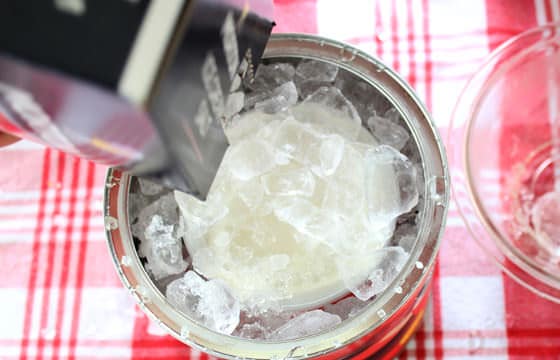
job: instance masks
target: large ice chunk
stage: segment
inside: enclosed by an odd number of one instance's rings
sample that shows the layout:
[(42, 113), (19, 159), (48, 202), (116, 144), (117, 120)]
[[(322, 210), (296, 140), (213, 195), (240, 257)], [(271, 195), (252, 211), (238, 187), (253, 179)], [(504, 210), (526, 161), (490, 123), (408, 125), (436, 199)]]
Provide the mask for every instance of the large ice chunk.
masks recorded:
[(305, 337), (316, 334), (334, 327), (341, 323), (341, 319), (338, 315), (331, 314), (321, 310), (313, 310), (304, 313), (292, 319), (278, 329), (269, 336), (270, 339), (275, 340), (287, 340)]
[(145, 237), (140, 245), (141, 251), (147, 259), (146, 267), (152, 274), (156, 280), (161, 279), (170, 275), (182, 273), (186, 270), (188, 264), (183, 258), (183, 251), (182, 242), (175, 230), (175, 225), (166, 225), (160, 215), (154, 215), (151, 220), (150, 224), (146, 228), (144, 233)]
[(274, 213), (278, 219), (292, 226), (301, 234), (323, 241), (329, 241), (328, 239), (336, 234), (340, 229), (335, 226), (339, 224), (336, 217), (330, 212), (322, 210), (309, 201), (302, 198), (286, 198), (286, 201), (278, 201), (274, 208)]
[(192, 271), (188, 271), (183, 278), (176, 280), (169, 284), (166, 290), (166, 296), (170, 303), (177, 307), (180, 311), (211, 329), (226, 334), (231, 334), (239, 323), (240, 315), (240, 304), (227, 287), (220, 280), (212, 280), (206, 281)]
[(313, 194), (315, 186), (315, 179), (313, 173), (307, 169), (297, 167), (295, 168), (289, 168), (264, 175), (262, 179), (266, 194), (277, 196), (300, 196), (309, 197)]

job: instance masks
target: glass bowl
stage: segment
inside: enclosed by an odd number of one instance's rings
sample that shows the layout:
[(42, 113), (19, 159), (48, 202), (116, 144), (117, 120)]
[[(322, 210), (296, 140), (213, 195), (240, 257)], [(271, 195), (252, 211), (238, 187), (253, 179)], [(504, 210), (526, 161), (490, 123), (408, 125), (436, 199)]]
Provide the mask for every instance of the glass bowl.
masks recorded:
[(486, 254), (492, 257), (508, 275), (530, 290), (552, 301), (560, 303), (560, 248), (557, 241), (560, 236), (546, 236), (542, 221), (556, 222), (555, 204), (542, 205), (549, 196), (556, 198), (560, 189), (560, 159), (558, 155), (560, 94), (560, 34), (558, 25), (546, 25), (523, 33), (513, 38), (495, 50), (465, 87), (456, 105), (449, 131), (447, 145), (451, 166), (453, 197), (470, 233)]

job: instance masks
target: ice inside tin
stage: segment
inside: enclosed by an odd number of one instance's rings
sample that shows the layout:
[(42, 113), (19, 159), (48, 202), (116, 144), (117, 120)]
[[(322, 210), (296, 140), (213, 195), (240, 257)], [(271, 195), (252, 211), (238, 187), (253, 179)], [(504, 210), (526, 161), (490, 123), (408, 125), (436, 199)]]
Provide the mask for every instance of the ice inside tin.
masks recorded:
[(325, 331), (354, 316), (378, 295), (389, 288), (405, 264), (416, 237), (416, 224), (423, 179), (418, 153), (407, 126), (396, 109), (369, 84), (333, 64), (312, 60), (265, 63), (259, 67), (254, 77), (248, 76), (243, 81), (243, 91), (235, 91), (229, 102), (225, 129), (230, 145), (205, 203), (187, 194), (168, 190), (138, 178), (133, 185), (129, 201), (129, 211), (138, 252), (147, 271), (171, 304), (191, 318), (218, 332), (259, 340), (289, 340)]

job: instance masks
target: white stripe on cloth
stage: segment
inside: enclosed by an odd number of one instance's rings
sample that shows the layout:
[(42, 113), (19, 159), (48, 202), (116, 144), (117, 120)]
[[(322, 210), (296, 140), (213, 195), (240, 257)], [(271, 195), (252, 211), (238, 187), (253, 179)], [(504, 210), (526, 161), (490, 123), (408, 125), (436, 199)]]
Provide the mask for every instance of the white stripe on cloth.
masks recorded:
[(342, 7), (339, 1), (325, 0), (317, 0), (317, 20), (318, 34), (323, 36), (342, 41), (357, 37), (369, 37), (373, 38), (375, 34), (375, 22), (373, 21), (375, 10), (375, 2), (370, 0), (346, 0)]
[[(429, 1), (429, 8), (431, 57), (433, 61), (433, 77), (436, 81), (432, 83), (433, 95), (432, 114), (437, 126), (448, 126), (450, 121), (454, 106), (469, 76), (473, 74), (477, 65), (480, 65), (489, 52), (486, 32), (487, 28), (485, 0), (470, 1)], [(449, 57), (457, 61), (448, 61)], [(442, 134), (445, 138), (446, 134)]]

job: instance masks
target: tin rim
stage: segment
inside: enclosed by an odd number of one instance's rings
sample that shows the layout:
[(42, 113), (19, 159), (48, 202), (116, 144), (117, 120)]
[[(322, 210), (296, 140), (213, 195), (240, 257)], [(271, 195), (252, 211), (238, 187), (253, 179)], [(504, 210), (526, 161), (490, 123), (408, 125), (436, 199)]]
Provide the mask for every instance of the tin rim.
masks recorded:
[(307, 58), (330, 62), (356, 75), (383, 94), (402, 115), (410, 129), (421, 156), (425, 179), (424, 194), (424, 207), (420, 213), (420, 226), (416, 242), (407, 263), (393, 284), (398, 284), (403, 292), (385, 291), (359, 315), (326, 332), (295, 340), (274, 342), (263, 342), (220, 334), (201, 326), (173, 308), (152, 282), (142, 266), (134, 248), (128, 219), (127, 200), (131, 177), (115, 169), (109, 169), (105, 188), (104, 213), (109, 250), (120, 278), (126, 288), (130, 291), (144, 312), (173, 336), (183, 342), (213, 355), (225, 358), (254, 358), (258, 359), (283, 358), (288, 355), (292, 358), (304, 358), (324, 355), (352, 343), (377, 329), (387, 320), (392, 318), (400, 308), (414, 300), (430, 275), (438, 250), (447, 212), (449, 197), (449, 174), (443, 146), (430, 115), (410, 87), (397, 74), (375, 58), (349, 45), (317, 36), (294, 34), (274, 34), (270, 39), (263, 58)]

